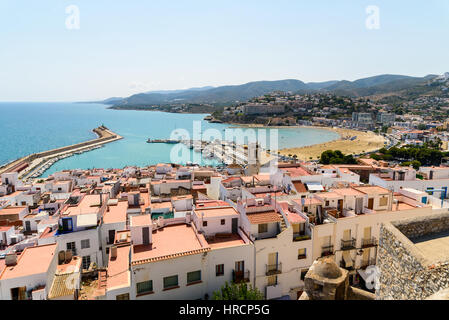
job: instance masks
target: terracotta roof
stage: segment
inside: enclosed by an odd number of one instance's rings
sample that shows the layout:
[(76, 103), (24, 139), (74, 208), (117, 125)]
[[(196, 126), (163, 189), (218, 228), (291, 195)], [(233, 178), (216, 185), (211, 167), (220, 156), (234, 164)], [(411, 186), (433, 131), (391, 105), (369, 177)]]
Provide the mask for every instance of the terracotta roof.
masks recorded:
[(107, 224), (112, 223), (116, 223), (125, 222), (126, 224), (127, 214), (128, 202), (126, 201), (120, 201), (116, 204), (118, 205), (110, 206), (109, 207), (109, 211), (106, 211), (103, 216), (103, 223)]
[(390, 190), (377, 186), (364, 186), (362, 187), (354, 187), (356, 190), (361, 192), (365, 194), (372, 195), (382, 194), (386, 194), (390, 193)]
[(300, 193), (306, 193), (307, 191), (307, 190), (304, 184), (303, 183), (298, 181), (299, 182), (293, 182), (295, 189)]
[(197, 234), (195, 229), (191, 225), (181, 224), (179, 225), (166, 226), (163, 228), (158, 230), (152, 234), (152, 244), (146, 246), (142, 245), (134, 245), (132, 249), (132, 265), (136, 265), (172, 259), (196, 254), (200, 254), (211, 250), (203, 235)]
[(279, 222), (282, 220), (280, 215), (273, 210), (273, 211), (254, 213), (247, 213), (248, 220), (249, 220), (251, 224), (263, 224), (268, 223)]
[(107, 288), (109, 289), (122, 286), (129, 286), (130, 282), (129, 261), (130, 245), (117, 247), (117, 258), (112, 258), (110, 254), (110, 256), (107, 271)]
[(130, 220), (131, 220), (130, 225), (131, 227), (142, 226), (148, 226), (152, 224), (151, 215), (147, 214), (145, 215), (140, 215), (132, 216)]
[(56, 252), (57, 244), (53, 244), (31, 247), (27, 247), (23, 252), (17, 259), (17, 265), (9, 267), (6, 267), (2, 274), (0, 276), (0, 280), (11, 279), (15, 278), (28, 276), (36, 274), (40, 274), (48, 272), (48, 270)]
[(9, 206), (11, 207), (5, 207), (7, 208), (0, 209), (0, 215), (5, 215), (18, 214), (22, 212), (24, 210), (28, 208), (26, 207), (15, 207)]
[(228, 206), (229, 207), (208, 208), (204, 208), (200, 209), (200, 208), (195, 209), (195, 214), (199, 217), (203, 216), (202, 215), (206, 218), (220, 217), (229, 216), (239, 216), (238, 212), (232, 207)]

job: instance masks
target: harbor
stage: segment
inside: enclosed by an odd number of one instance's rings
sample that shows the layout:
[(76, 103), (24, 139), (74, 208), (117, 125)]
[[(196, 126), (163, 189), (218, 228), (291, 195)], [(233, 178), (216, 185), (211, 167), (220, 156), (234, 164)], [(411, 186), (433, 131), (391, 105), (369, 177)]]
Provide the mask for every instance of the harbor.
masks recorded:
[(267, 150), (263, 149), (257, 144), (243, 145), (236, 144), (235, 142), (231, 142), (218, 140), (213, 141), (191, 140), (185, 140), (181, 139), (177, 140), (169, 139), (154, 139), (148, 138), (147, 143), (183, 144), (189, 148), (194, 150), (194, 152), (201, 152), (204, 158), (214, 159), (218, 159), (221, 163), (229, 165), (230, 164), (248, 165), (251, 161), (251, 159), (255, 159), (254, 162), (257, 163), (262, 164), (274, 158)]
[(91, 140), (76, 144), (55, 149), (29, 155), (11, 162), (0, 168), (0, 173), (11, 172), (19, 172), (19, 178), (25, 181), (39, 177), (54, 164), (58, 161), (76, 155), (94, 150), (103, 147), (103, 145), (109, 143), (122, 139), (123, 137), (113, 132), (104, 126), (103, 125), (92, 130), (97, 135), (96, 139)]

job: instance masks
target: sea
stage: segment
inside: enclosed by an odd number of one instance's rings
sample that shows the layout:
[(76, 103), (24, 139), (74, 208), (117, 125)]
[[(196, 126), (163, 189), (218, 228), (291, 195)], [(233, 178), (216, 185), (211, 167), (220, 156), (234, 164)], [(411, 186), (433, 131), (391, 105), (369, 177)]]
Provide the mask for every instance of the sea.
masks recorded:
[[(57, 171), (69, 169), (116, 168), (130, 166), (144, 166), (160, 163), (176, 162), (183, 164), (190, 162), (216, 166), (219, 162), (215, 159), (198, 158), (194, 151), (184, 147), (174, 150), (175, 145), (147, 143), (147, 139), (193, 138), (194, 131), (202, 135), (204, 140), (213, 140), (221, 135), (225, 139), (226, 130), (234, 127), (228, 124), (210, 123), (204, 120), (207, 114), (170, 113), (153, 111), (116, 110), (108, 109), (109, 105), (90, 103), (59, 103), (1, 102), (0, 107), (0, 165), (4, 164), (26, 155), (77, 143), (96, 138), (92, 130), (102, 124), (123, 137), (124, 139), (105, 145), (101, 148), (67, 158), (57, 162), (44, 173), (43, 178)], [(317, 128), (285, 128), (280, 129), (254, 129), (257, 137), (264, 137), (267, 147), (270, 148), (270, 137), (277, 137), (278, 149), (307, 146), (330, 141), (339, 138), (338, 133)], [(242, 128), (244, 134), (249, 129)]]

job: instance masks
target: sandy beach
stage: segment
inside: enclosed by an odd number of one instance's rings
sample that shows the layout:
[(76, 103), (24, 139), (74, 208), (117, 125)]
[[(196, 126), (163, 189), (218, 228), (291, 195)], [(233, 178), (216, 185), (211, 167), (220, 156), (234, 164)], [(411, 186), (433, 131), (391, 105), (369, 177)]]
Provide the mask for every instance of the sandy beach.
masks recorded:
[[(354, 130), (338, 128), (320, 127), (312, 127), (317, 128), (331, 130), (336, 132), (340, 135), (340, 139), (320, 144), (305, 147), (295, 148), (289, 148), (280, 150), (281, 155), (297, 155), (299, 160), (315, 160), (319, 158), (322, 152), (329, 150), (339, 150), (345, 154), (358, 154), (373, 151), (382, 148), (386, 139), (372, 132), (365, 132)], [(358, 138), (352, 141), (348, 139), (355, 136)]]

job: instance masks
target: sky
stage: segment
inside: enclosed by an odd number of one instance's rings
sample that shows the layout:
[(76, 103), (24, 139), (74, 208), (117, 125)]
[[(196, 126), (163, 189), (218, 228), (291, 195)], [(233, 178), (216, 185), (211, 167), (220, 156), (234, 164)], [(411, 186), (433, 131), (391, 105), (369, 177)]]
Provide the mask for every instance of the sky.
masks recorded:
[[(414, 76), (449, 72), (449, 1), (445, 0), (337, 0), (206, 0), (131, 0), (38, 0), (0, 0), (0, 101), (84, 101), (127, 96), (141, 92), (208, 86), (233, 85), (263, 80), (298, 79), (307, 82), (335, 80), (352, 80), (380, 74), (400, 74)], [(375, 11), (368, 9), (374, 5)]]

